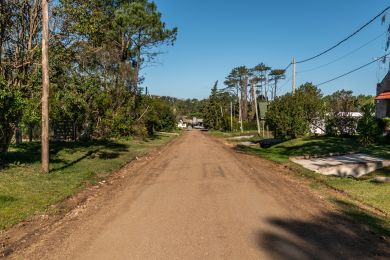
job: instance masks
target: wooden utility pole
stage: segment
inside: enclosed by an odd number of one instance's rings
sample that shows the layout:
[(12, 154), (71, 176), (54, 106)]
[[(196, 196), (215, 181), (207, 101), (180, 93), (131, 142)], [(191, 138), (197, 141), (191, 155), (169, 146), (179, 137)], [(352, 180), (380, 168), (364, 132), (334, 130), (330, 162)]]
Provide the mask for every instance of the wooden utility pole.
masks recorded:
[(261, 133), (260, 127), (260, 123), (258, 109), (257, 98), (255, 95), (255, 101), (256, 117), (257, 126), (258, 132), (259, 137)]
[(240, 129), (242, 134), (244, 130), (243, 131), (243, 126), (242, 111), (242, 106), (241, 101), (242, 97), (239, 97), (239, 113)]
[(296, 64), (295, 57), (292, 62), (293, 67), (292, 70), (293, 68), (292, 77), (292, 93), (295, 94), (296, 88)]
[(233, 103), (231, 100), (230, 105), (230, 118), (231, 130), (233, 133)]
[(42, 0), (42, 100), (41, 98), (42, 107), (41, 146), (41, 151), (42, 173), (49, 173), (49, 64), (48, 55), (49, 27), (48, 0)]

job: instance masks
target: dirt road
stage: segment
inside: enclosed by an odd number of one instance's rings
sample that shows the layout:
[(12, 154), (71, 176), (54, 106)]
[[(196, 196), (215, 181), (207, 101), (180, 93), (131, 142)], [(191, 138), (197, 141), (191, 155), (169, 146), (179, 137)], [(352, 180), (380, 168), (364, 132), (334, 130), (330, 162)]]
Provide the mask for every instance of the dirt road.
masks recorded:
[(297, 181), (292, 179), (283, 167), (248, 155), (240, 154), (204, 133), (195, 130), (186, 133), (171, 144), (158, 156), (137, 168), (129, 169), (114, 191), (102, 194), (68, 215), (65, 220), (40, 237), (37, 242), (15, 257), (30, 259), (319, 259), (390, 258), (389, 243), (336, 213), (324, 199), (310, 191)]

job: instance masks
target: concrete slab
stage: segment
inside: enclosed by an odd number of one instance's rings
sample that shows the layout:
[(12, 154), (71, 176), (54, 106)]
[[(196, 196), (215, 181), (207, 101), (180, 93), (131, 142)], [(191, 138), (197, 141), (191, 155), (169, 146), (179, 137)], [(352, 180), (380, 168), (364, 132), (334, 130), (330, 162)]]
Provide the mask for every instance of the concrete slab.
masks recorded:
[(308, 159), (300, 158), (291, 158), (290, 160), (296, 163), (301, 165), (306, 168), (321, 174), (328, 175), (343, 177), (351, 176), (357, 178), (381, 168), (390, 166), (390, 160), (386, 160), (364, 154), (352, 154), (348, 155), (336, 156), (331, 157), (319, 158), (312, 158)]
[(227, 139), (232, 140), (238, 140), (245, 139), (249, 139), (254, 137), (254, 135), (247, 135), (243, 136), (239, 136), (227, 138)]

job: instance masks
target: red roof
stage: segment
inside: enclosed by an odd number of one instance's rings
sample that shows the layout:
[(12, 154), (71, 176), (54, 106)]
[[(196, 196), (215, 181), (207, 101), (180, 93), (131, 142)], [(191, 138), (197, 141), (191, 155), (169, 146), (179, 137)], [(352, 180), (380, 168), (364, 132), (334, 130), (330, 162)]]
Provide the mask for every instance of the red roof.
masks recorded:
[(379, 100), (386, 100), (390, 99), (390, 92), (384, 92), (380, 94), (374, 99)]

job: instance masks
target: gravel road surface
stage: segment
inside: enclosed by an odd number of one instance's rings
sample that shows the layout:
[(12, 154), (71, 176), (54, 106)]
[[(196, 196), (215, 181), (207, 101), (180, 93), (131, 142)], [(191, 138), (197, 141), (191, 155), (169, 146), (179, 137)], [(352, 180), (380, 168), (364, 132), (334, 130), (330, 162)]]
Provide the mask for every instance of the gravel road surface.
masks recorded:
[(123, 168), (123, 178), (107, 185), (112, 186), (109, 192), (102, 192), (71, 212), (59, 223), (51, 228), (29, 247), (13, 256), (17, 258), (32, 259), (355, 259), (390, 258), (390, 247), (388, 242), (359, 225), (355, 224), (334, 210), (332, 206), (318, 194), (314, 193), (292, 176), (284, 167), (253, 156), (238, 153), (230, 147), (200, 131), (194, 130), (185, 133), (165, 148), (156, 156), (135, 167)]

